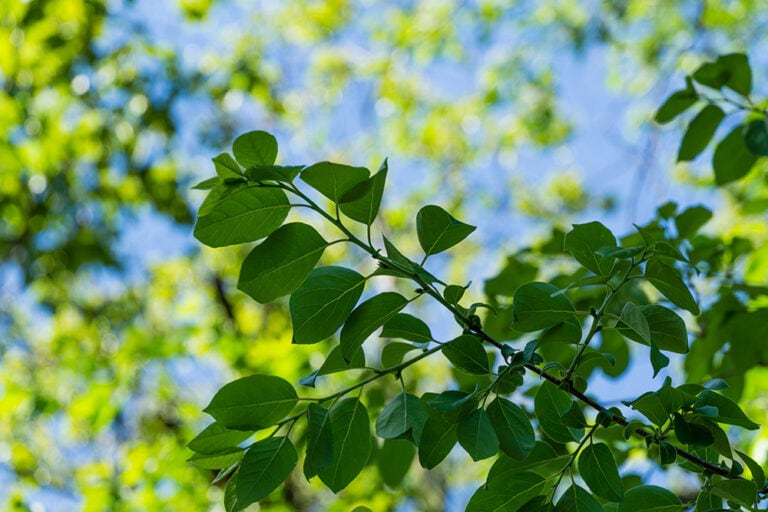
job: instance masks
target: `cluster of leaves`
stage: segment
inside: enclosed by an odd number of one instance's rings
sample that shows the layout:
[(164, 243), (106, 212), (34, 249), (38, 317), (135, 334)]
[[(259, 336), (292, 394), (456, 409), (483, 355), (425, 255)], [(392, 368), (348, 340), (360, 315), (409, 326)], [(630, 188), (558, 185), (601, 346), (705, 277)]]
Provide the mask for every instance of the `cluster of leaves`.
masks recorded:
[[(672, 204), (662, 210), (677, 231), (671, 234), (662, 221), (654, 221), (620, 240), (599, 221), (577, 225), (560, 239), (560, 247), (578, 269), (563, 280), (518, 282), (516, 272), (507, 268), (486, 284), (490, 303), (462, 304), (467, 286), (445, 283), (425, 267), (428, 258), (460, 243), (475, 230), (435, 204), (422, 207), (414, 219), (423, 256), (417, 263), (384, 236), (380, 247), (373, 243), (372, 226), (378, 214), (388, 170), (386, 159), (374, 175), (364, 168), (326, 162), (305, 166), (276, 166), (277, 142), (270, 134), (254, 130), (235, 139), (232, 153), (213, 158), (217, 174), (197, 186), (210, 192), (200, 208), (194, 235), (207, 246), (220, 247), (260, 240), (243, 262), (237, 287), (263, 304), (287, 296), (295, 344), (314, 344), (338, 335), (339, 342), (316, 371), (301, 381), (308, 393), (301, 397), (291, 383), (277, 376), (254, 374), (224, 385), (204, 410), (216, 420), (188, 444), (197, 465), (219, 471), (216, 482), (225, 481), (226, 510), (239, 510), (268, 496), (287, 479), (301, 459), (305, 478), (317, 477), (335, 493), (345, 489), (368, 464), (377, 464), (385, 482), (396, 487), (416, 459), (424, 469), (435, 468), (458, 443), (474, 461), (497, 457), (484, 484), (471, 496), (467, 511), (680, 510), (690, 505), (668, 490), (620, 476), (618, 458), (623, 442), (633, 439), (663, 466), (674, 462), (701, 475), (705, 484), (695, 501), (698, 512), (721, 510), (726, 499), (730, 510), (752, 509), (763, 496), (765, 480), (761, 467), (745, 454), (732, 449), (722, 425), (758, 428), (722, 390), (724, 381), (673, 387), (669, 378), (662, 388), (625, 403), (644, 417), (629, 419), (616, 407), (607, 408), (586, 394), (590, 367), (615, 365), (616, 359), (609, 346), (612, 337), (647, 345), (654, 375), (670, 363), (666, 352), (687, 353), (688, 333), (680, 309), (699, 316), (700, 308), (685, 275), (695, 269), (689, 242), (711, 214), (699, 206), (677, 214)], [(406, 379), (407, 369), (440, 352), (456, 371), (458, 388), (414, 393)], [(421, 297), (429, 297), (451, 313), (457, 324), (456, 337), (446, 341), (435, 340), (428, 324), (403, 310)], [(338, 242), (357, 247), (376, 261), (378, 269), (366, 276), (344, 266), (316, 266), (327, 247)], [(363, 390), (389, 375), (399, 380), (403, 390), (381, 406), (369, 411)], [(311, 391), (320, 376), (363, 369), (363, 378), (326, 396), (314, 396)], [(339, 232), (341, 239), (328, 242), (311, 224), (286, 221), (291, 208), (307, 208)], [(385, 275), (397, 291), (377, 292), (359, 303), (368, 283)], [(383, 343), (365, 342), (379, 329)], [(526, 393), (534, 398), (532, 410), (522, 398)], [(743, 464), (749, 469), (752, 479), (742, 478)], [(524, 346), (507, 342), (526, 336)], [(363, 225), (366, 235), (357, 235), (355, 225)], [(379, 356), (368, 362), (375, 345)], [(484, 321), (477, 312), (490, 310)]]
[[(700, 105), (701, 109), (690, 122), (681, 143), (677, 157), (678, 161), (690, 161), (696, 158), (710, 143), (718, 127), (729, 114), (740, 114), (741, 119), (722, 140), (716, 144), (712, 159), (715, 181), (719, 186), (745, 177), (760, 158), (768, 155), (768, 101), (754, 102), (750, 96), (752, 92), (752, 72), (747, 56), (740, 53), (719, 56), (715, 61), (704, 63), (687, 78), (685, 89), (674, 92), (657, 111), (655, 118), (658, 123), (668, 123), (693, 106)], [(732, 108), (730, 112), (723, 111), (723, 104)], [(703, 91), (697, 90), (695, 84), (706, 87)], [(714, 90), (720, 97), (709, 96)]]

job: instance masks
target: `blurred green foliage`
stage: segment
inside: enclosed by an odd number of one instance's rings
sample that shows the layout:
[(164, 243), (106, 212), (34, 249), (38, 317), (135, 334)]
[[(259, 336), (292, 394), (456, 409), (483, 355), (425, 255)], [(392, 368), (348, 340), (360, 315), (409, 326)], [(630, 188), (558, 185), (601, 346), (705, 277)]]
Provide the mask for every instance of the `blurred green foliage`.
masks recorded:
[[(290, 331), (283, 307), (257, 308), (245, 301), (232, 280), (243, 254), (166, 248), (148, 233), (125, 237), (131, 229), (151, 230), (143, 216), (190, 234), (194, 208), (203, 197), (188, 187), (210, 171), (206, 156), (227, 145), (243, 124), (275, 127), (298, 161), (309, 150), (358, 162), (381, 161), (385, 151), (408, 159), (421, 174), (418, 186), (401, 194), (394, 206), (407, 205), (410, 196), (442, 191), (458, 206), (476, 192), (466, 169), (528, 145), (548, 149), (579, 129), (560, 97), (570, 86), (554, 65), (562, 55), (605, 51), (609, 86), (629, 95), (650, 96), (679, 67), (691, 71), (708, 55), (761, 47), (768, 7), (761, 1), (560, 1), (388, 2), (339, 0), (266, 2), (256, 8), (228, 1), (190, 0), (167, 2), (72, 0), (10, 0), (0, 3), (0, 355), (0, 494), (6, 509), (28, 510), (37, 502), (84, 510), (207, 510), (221, 502), (221, 491), (207, 487), (212, 473), (187, 465), (185, 444), (201, 426), (199, 408), (222, 383), (255, 370), (298, 378), (308, 373), (310, 352), (284, 357)], [(768, 197), (764, 180), (755, 173), (727, 189), (714, 228), (729, 244), (722, 255), (744, 270), (745, 283), (768, 283), (768, 228), (762, 213)], [(410, 478), (397, 493), (383, 489), (374, 470), (367, 470), (335, 505), (341, 509), (359, 501), (381, 511), (409, 494), (421, 509), (440, 509), (453, 485), (480, 477), (457, 462), (443, 473)], [(573, 186), (552, 185), (550, 197), (518, 206), (560, 225), (593, 200), (588, 181), (571, 178)], [(310, 496), (299, 482), (272, 499), (272, 510), (306, 509), (315, 501), (332, 510), (330, 495)], [(680, 166), (683, 179), (711, 185), (711, 175)], [(747, 373), (744, 397), (758, 396), (758, 373)], [(394, 229), (404, 229), (407, 216), (392, 207), (389, 220)]]

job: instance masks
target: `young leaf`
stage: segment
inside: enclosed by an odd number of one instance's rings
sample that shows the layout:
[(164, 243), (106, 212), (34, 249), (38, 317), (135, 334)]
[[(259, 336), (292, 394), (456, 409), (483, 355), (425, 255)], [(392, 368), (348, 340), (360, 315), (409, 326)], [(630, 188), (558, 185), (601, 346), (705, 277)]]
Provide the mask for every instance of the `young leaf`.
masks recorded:
[(247, 168), (256, 165), (271, 165), (275, 162), (278, 150), (278, 146), (275, 137), (268, 133), (263, 131), (251, 131), (237, 137), (233, 143), (233, 152), (237, 160), (242, 166)]
[(382, 411), (376, 421), (376, 435), (385, 439), (394, 439), (408, 434), (411, 430), (411, 434), (417, 445), (421, 437), (423, 428), (428, 416), (419, 398), (414, 395), (403, 392), (393, 399)]
[(275, 376), (255, 374), (232, 381), (221, 388), (214, 396), (204, 411), (214, 417), (223, 427), (236, 430), (258, 430), (273, 425), (285, 417), (293, 408), (298, 400), (295, 390), (286, 380)]
[(761, 490), (764, 487), (766, 479), (765, 478), (765, 473), (761, 465), (754, 460), (746, 454), (738, 450), (735, 451), (741, 459), (749, 469), (752, 476), (752, 479)]
[(681, 512), (683, 507), (679, 499), (675, 494), (668, 490), (654, 485), (641, 485), (631, 489), (625, 493), (624, 499), (619, 505), (618, 512)]
[(377, 465), (381, 476), (385, 484), (392, 488), (397, 488), (402, 482), (412, 463), (416, 453), (416, 449), (414, 445), (408, 441), (400, 439), (386, 439), (378, 453)]
[(202, 181), (191, 187), (192, 189), (199, 190), (209, 190), (222, 183), (222, 180), (217, 176), (213, 176), (215, 177), (208, 178)]
[(300, 383), (310, 387), (314, 387), (316, 379), (320, 376), (352, 369), (365, 368), (365, 354), (363, 350), (359, 350), (355, 352), (350, 361), (346, 361), (343, 356), (342, 350), (340, 346), (336, 346), (332, 350), (320, 368), (308, 376), (300, 379)]
[(615, 237), (609, 229), (599, 222), (591, 222), (584, 224), (574, 224), (572, 230), (565, 236), (564, 249), (572, 254), (574, 258), (589, 270), (598, 275), (606, 275), (610, 273), (613, 267), (615, 258), (608, 256), (604, 256), (598, 251), (616, 249), (617, 243)]
[(516, 475), (514, 479), (503, 484), (481, 486), (472, 496), (466, 508), (466, 512), (516, 512), (533, 498), (539, 495), (546, 486), (546, 482), (542, 476), (531, 471), (525, 471)]
[(311, 226), (301, 223), (290, 223), (284, 225), (268, 236), (266, 240), (252, 250), (243, 262), (237, 287), (260, 303), (266, 303), (293, 292), (305, 281), (318, 261), (328, 244)]
[(251, 436), (255, 432), (251, 431), (230, 430), (215, 421), (188, 443), (187, 447), (191, 450), (197, 453), (211, 455), (224, 452), (232, 448), (236, 447)]
[(543, 432), (553, 440), (560, 443), (566, 443), (579, 440), (583, 434), (583, 429), (570, 429), (562, 423), (560, 417), (567, 412), (571, 405), (572, 401), (569, 395), (565, 392), (559, 389), (549, 381), (545, 381), (541, 385), (534, 399), (534, 409), (539, 422), (539, 426)]
[(650, 328), (647, 320), (640, 309), (634, 304), (628, 301), (623, 307), (620, 319), (626, 325), (643, 341), (647, 344), (651, 344), (651, 337)]
[(289, 308), (293, 325), (293, 343), (308, 344), (319, 342), (333, 335), (345, 322), (362, 294), (365, 283), (365, 278), (353, 270), (341, 267), (330, 266), (315, 269), (304, 282), (290, 297)]
[(652, 285), (668, 299), (677, 306), (687, 310), (696, 316), (701, 312), (691, 292), (675, 270), (671, 267), (654, 258), (649, 260), (646, 264), (645, 277)]
[(204, 216), (202, 206), (194, 230), (194, 236), (201, 242), (211, 247), (220, 247), (254, 241), (265, 237), (279, 227), (285, 219), (291, 207), (283, 190), (250, 186), (241, 186), (223, 195)]
[(316, 403), (310, 403), (307, 409), (307, 431), (306, 436), (307, 440), (306, 451), (306, 455), (303, 467), (303, 472), (307, 480), (311, 479), (321, 469), (330, 466), (333, 461), (332, 436), (330, 422), (330, 417), (326, 408)]
[(443, 348), (442, 352), (454, 366), (461, 370), (471, 374), (483, 375), (490, 372), (490, 368), (488, 359), (488, 355), (482, 345), (482, 341), (474, 335), (461, 335), (450, 342)]
[(236, 488), (236, 493), (238, 506), (245, 507), (255, 502), (262, 500), (283, 483), (296, 465), (298, 460), (297, 452), (290, 440), (286, 437), (277, 436), (254, 443), (245, 453), (238, 472)]
[(377, 216), (381, 202), (387, 174), (386, 159), (378, 173), (348, 190), (340, 199), (339, 206), (342, 212), (348, 217), (354, 220), (370, 226)]
[(343, 489), (360, 473), (367, 463), (371, 450), (370, 426), (368, 414), (364, 405), (356, 398), (346, 398), (336, 403), (330, 412), (330, 420), (332, 436), (333, 461), (331, 465), (318, 470), (318, 476), (335, 494)]
[(236, 161), (227, 153), (222, 153), (212, 159), (218, 176), (222, 180), (227, 180), (231, 179), (238, 180), (242, 180), (243, 176), (242, 170)]
[(329, 199), (338, 204), (342, 196), (355, 186), (365, 181), (369, 176), (369, 170), (361, 167), (355, 167), (327, 162), (322, 162), (306, 167), (301, 173), (301, 179)]
[(455, 305), (459, 303), (465, 292), (466, 288), (462, 286), (456, 285), (448, 285), (443, 291), (443, 296), (447, 302)]
[(350, 360), (354, 354), (371, 334), (395, 315), (408, 304), (408, 300), (396, 292), (385, 292), (368, 299), (351, 312), (342, 329), (340, 337), (340, 344), (345, 359)]
[(520, 460), (528, 457), (535, 445), (535, 434), (527, 414), (517, 405), (506, 399), (498, 397), (487, 407), (487, 414), (499, 440), (501, 451), (511, 458)]
[(487, 415), (484, 409), (481, 408), (476, 410), (470, 415), (459, 422), (457, 426), (457, 437), (460, 444), (464, 448), (474, 461), (482, 460), (493, 456), (497, 454), (499, 449), (499, 441)]
[(617, 465), (609, 447), (603, 443), (594, 443), (585, 447), (579, 456), (578, 465), (579, 473), (593, 493), (609, 501), (617, 502), (622, 500), (624, 493)]
[(449, 453), (457, 441), (457, 427), (455, 423), (449, 423), (435, 417), (429, 417), (425, 423), (418, 446), (419, 464), (426, 469), (431, 469), (437, 466)]
[(422, 208), (417, 215), (417, 234), (421, 246), (427, 256), (441, 252), (446, 250), (462, 241), (474, 231), (477, 227), (460, 222), (439, 206), (429, 205)]
[(713, 62), (708, 62), (703, 64), (693, 73), (692, 78), (697, 82), (708, 87), (715, 89), (720, 89), (725, 85), (728, 79), (728, 71), (722, 66), (720, 62), (717, 61)]
[(389, 368), (400, 364), (407, 353), (422, 348), (418, 346), (407, 343), (397, 342), (392, 342), (386, 344), (382, 350), (380, 359), (382, 368)]
[(555, 508), (555, 512), (604, 512), (603, 506), (583, 488), (574, 484), (567, 489), (560, 498)]
[(574, 309), (573, 305), (568, 298), (557, 288), (549, 283), (533, 282), (522, 286), (515, 292), (513, 302), (513, 312), (515, 321), (513, 325), (514, 329), (524, 332), (531, 332), (550, 327), (564, 321), (573, 315)]
[(737, 180), (748, 174), (757, 160), (757, 156), (750, 150), (746, 144), (743, 133), (745, 127), (742, 125), (736, 127), (723, 139), (717, 145), (713, 157), (713, 166), (715, 178), (715, 183), (720, 186)]
[(747, 147), (753, 154), (761, 156), (768, 156), (768, 120), (764, 119), (760, 119), (751, 122), (747, 124), (744, 130), (744, 140)]
[(427, 343), (433, 339), (429, 328), (425, 322), (407, 313), (398, 313), (384, 324), (383, 329), (380, 336), (386, 338), (397, 338), (422, 343)]

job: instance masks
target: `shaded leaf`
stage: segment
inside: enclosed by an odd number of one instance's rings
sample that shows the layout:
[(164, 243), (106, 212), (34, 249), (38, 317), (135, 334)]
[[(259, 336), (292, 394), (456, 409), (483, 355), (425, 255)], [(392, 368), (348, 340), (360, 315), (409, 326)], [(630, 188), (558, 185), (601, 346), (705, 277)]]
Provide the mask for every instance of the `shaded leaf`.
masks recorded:
[(603, 255), (616, 249), (617, 243), (615, 237), (607, 227), (597, 221), (588, 223), (573, 225), (573, 229), (565, 236), (564, 249), (572, 254), (575, 259), (592, 272), (598, 275), (604, 275), (609, 274), (613, 267), (615, 258)]
[(713, 157), (713, 165), (716, 184), (721, 186), (733, 181), (737, 180), (749, 173), (758, 158), (747, 146), (743, 134), (744, 126), (737, 126), (723, 139), (717, 145)]
[(713, 136), (718, 126), (725, 116), (725, 114), (718, 106), (708, 103), (690, 123), (684, 135), (678, 152), (677, 161), (688, 161), (692, 160), (706, 148)]
[(499, 439), (498, 439), (485, 410), (480, 408), (459, 422), (457, 426), (457, 435), (458, 441), (475, 462), (481, 460), (497, 455), (499, 448)]
[(567, 488), (558, 501), (554, 512), (604, 512), (603, 506), (583, 488), (575, 484)]
[(398, 438), (411, 431), (414, 439), (417, 444), (419, 442), (425, 422), (427, 421), (428, 415), (418, 397), (414, 395), (406, 393), (401, 393), (385, 406), (376, 421), (376, 435), (385, 439), (391, 439)]
[(502, 485), (494, 486), (489, 485), (480, 487), (472, 496), (465, 512), (517, 512), (523, 505), (542, 492), (546, 485), (544, 478), (536, 473), (529, 471), (525, 471), (516, 475), (514, 479)]
[(330, 417), (326, 408), (316, 403), (310, 403), (307, 409), (307, 431), (306, 436), (307, 440), (306, 451), (306, 456), (304, 461), (303, 470), (306, 479), (308, 480), (317, 474), (320, 469), (330, 466), (333, 461), (333, 457), (332, 436), (330, 422)]
[(618, 512), (681, 512), (683, 507), (678, 497), (670, 491), (657, 486), (649, 485), (641, 485), (631, 489), (626, 492), (623, 500), (619, 505)]
[(490, 372), (488, 356), (484, 348), (480, 339), (472, 335), (461, 335), (444, 346), (442, 352), (449, 361), (457, 368), (468, 373), (482, 375)]
[(594, 443), (585, 447), (579, 456), (578, 463), (579, 473), (593, 493), (609, 501), (617, 502), (622, 500), (624, 494), (621, 480), (616, 462), (609, 447), (603, 443)]
[(549, 283), (533, 282), (522, 286), (515, 292), (513, 302), (513, 312), (515, 320), (513, 327), (517, 330), (524, 332), (531, 332), (550, 327), (566, 320), (573, 314), (574, 308), (569, 299), (557, 288)]
[(675, 270), (671, 267), (662, 263), (656, 259), (650, 259), (646, 264), (645, 275), (646, 279), (660, 292), (668, 299), (677, 306), (687, 310), (696, 316), (701, 312), (691, 292)]
[(318, 469), (318, 476), (335, 494), (343, 489), (360, 473), (367, 463), (371, 450), (370, 426), (368, 414), (364, 405), (356, 398), (346, 398), (336, 403), (330, 411), (330, 420), (332, 436), (333, 460), (332, 465)]
[(266, 439), (255, 443), (249, 447), (244, 456), (238, 471), (236, 490), (236, 494), (238, 506), (243, 507), (263, 499), (283, 483), (297, 463), (298, 457), (294, 446), (288, 438), (279, 436)]
[(566, 443), (579, 440), (583, 434), (583, 429), (572, 429), (563, 424), (560, 417), (568, 411), (571, 406), (572, 401), (569, 394), (559, 389), (549, 381), (545, 381), (541, 385), (538, 390), (534, 399), (534, 408), (541, 430), (548, 436), (555, 441), (561, 443)]
[(528, 416), (519, 406), (504, 398), (498, 397), (487, 407), (487, 414), (499, 440), (501, 451), (512, 459), (525, 459), (534, 447), (535, 441), (535, 434)]
[(402, 482), (412, 463), (416, 453), (416, 447), (408, 441), (400, 439), (386, 439), (378, 453), (377, 465), (381, 476), (385, 484), (392, 488), (398, 487)]
[(371, 334), (394, 316), (408, 304), (408, 300), (400, 294), (393, 292), (385, 292), (374, 296), (362, 303), (351, 312), (342, 329), (340, 336), (340, 344), (345, 359), (350, 360), (355, 353), (359, 350), (363, 343)]
[(341, 210), (347, 217), (367, 225), (371, 225), (377, 216), (380, 206), (387, 174), (387, 165), (385, 161), (378, 173), (353, 187), (342, 195), (339, 201), (339, 206)]
[(418, 447), (419, 464), (426, 469), (431, 469), (437, 466), (448, 454), (456, 443), (457, 439), (456, 424), (447, 422), (434, 417), (429, 417), (425, 423)]

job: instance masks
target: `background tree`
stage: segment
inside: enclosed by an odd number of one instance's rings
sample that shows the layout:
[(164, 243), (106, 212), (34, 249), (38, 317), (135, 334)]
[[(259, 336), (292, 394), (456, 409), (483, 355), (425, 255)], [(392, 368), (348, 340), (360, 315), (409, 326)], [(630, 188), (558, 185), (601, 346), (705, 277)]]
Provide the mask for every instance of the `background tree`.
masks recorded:
[[(393, 239), (414, 240), (399, 206), (436, 189), (440, 194), (432, 199), (481, 228), (472, 240), (492, 257), (453, 262), (446, 275), (459, 283), (477, 267), (502, 266), (501, 255), (534, 241), (535, 236), (484, 228), (478, 218), (503, 212), (493, 226), (520, 225), (538, 234), (593, 217), (611, 191), (618, 202), (662, 190), (677, 144), (647, 123), (650, 113), (666, 94), (673, 68), (693, 71), (707, 54), (757, 47), (763, 41), (765, 9), (759, 2), (684, 2), (604, 4), (521, 2), (511, 9), (485, 2), (457, 5), (422, 2), (402, 6), (285, 2), (250, 11), (231, 2), (198, 3), (35, 1), (4, 3), (0, 10), (0, 108), (4, 120), (0, 142), (0, 241), (2, 264), (0, 402), (7, 413), (0, 418), (2, 499), (26, 508), (37, 503), (94, 510), (206, 507), (221, 497), (205, 487), (209, 476), (184, 464), (184, 444), (194, 435), (206, 397), (233, 377), (262, 371), (300, 378), (311, 366), (301, 357), (281, 358), (288, 337), (285, 308), (258, 309), (235, 290), (237, 267), (245, 253), (198, 251), (188, 235), (199, 197), (187, 187), (208, 173), (208, 159), (247, 127), (269, 127), (281, 139), (285, 161), (306, 162), (322, 157), (377, 165), (386, 153), (399, 168), (417, 169), (424, 187), (401, 187), (386, 209)], [(721, 206), (709, 227), (727, 240), (749, 240), (754, 248), (739, 261), (746, 282), (765, 284), (764, 186), (756, 172), (711, 199)], [(606, 105), (605, 125), (615, 134), (616, 115), (630, 99), (642, 115), (627, 114), (621, 123), (632, 150), (621, 141), (595, 152), (597, 139), (579, 137), (585, 128), (603, 133), (570, 105)], [(451, 472), (446, 480), (429, 476), (427, 485), (412, 484), (404, 492), (423, 490), (432, 503), (462, 501)], [(550, 193), (527, 199), (531, 189), (522, 185), (528, 168), (558, 174), (567, 167), (569, 181), (551, 180)], [(591, 86), (607, 76), (612, 90), (587, 103), (577, 80), (583, 75)], [(699, 377), (720, 372), (717, 342), (691, 349), (716, 365)], [(678, 172), (694, 183), (710, 183), (709, 167), (689, 167)], [(616, 174), (614, 162), (583, 159), (579, 141), (588, 141), (589, 153), (612, 155), (625, 172)], [(760, 368), (746, 374), (743, 398), (758, 396)], [(633, 221), (643, 222), (652, 212), (642, 205), (615, 210)], [(578, 159), (563, 159), (564, 152), (539, 150), (548, 147), (570, 148)], [(303, 493), (289, 489), (283, 498), (298, 506)], [(481, 469), (460, 476), (467, 481), (483, 477)], [(474, 77), (466, 89), (444, 87)], [(617, 233), (630, 226), (612, 216)], [(499, 175), (516, 187), (497, 187)], [(546, 220), (529, 221), (520, 209)], [(637, 181), (624, 192), (627, 174)], [(596, 178), (586, 179), (576, 160)], [(381, 493), (381, 503), (401, 498)], [(627, 161), (639, 162), (635, 171), (624, 167)]]

